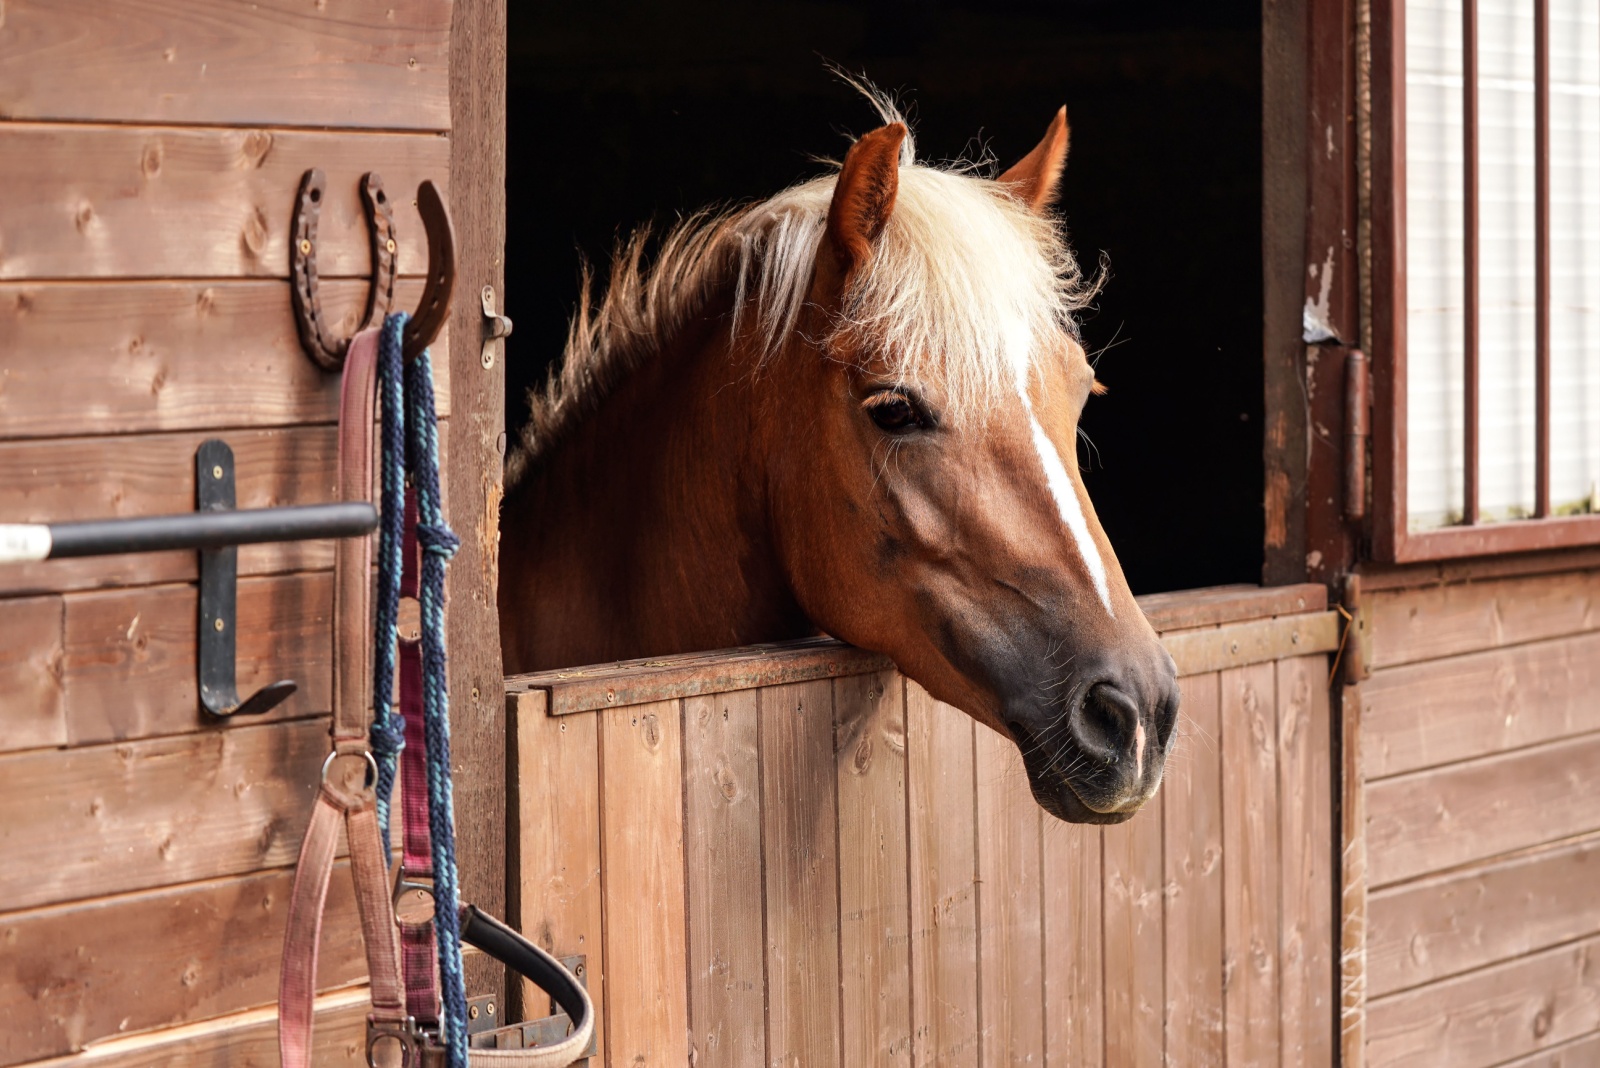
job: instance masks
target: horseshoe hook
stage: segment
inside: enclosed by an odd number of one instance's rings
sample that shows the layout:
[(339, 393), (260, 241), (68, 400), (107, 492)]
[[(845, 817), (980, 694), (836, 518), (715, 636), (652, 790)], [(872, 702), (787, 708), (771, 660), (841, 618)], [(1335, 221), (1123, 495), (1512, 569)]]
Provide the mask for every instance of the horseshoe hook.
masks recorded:
[[(335, 336), (321, 306), (316, 258), (318, 222), (327, 182), (322, 170), (314, 168), (303, 174), (297, 197), (290, 243), (291, 297), (300, 340), (309, 357), (326, 371), (341, 369), (350, 338)], [(370, 172), (362, 177), (361, 194), (370, 240), (371, 276), (360, 330), (379, 325), (392, 308), (396, 269), (397, 244), (392, 210), (380, 176)]]

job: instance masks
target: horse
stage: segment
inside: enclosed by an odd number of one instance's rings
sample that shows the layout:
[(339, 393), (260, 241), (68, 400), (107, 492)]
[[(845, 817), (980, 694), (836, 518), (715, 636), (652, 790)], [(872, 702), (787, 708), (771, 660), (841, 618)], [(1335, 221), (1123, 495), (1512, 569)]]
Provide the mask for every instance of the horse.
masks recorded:
[(1070, 142), (1064, 107), (1033, 150), (995, 179), (972, 164), (922, 165), (903, 117), (882, 96), (874, 98), (885, 124), (854, 141), (837, 170), (742, 208), (691, 216), (664, 235), (649, 266), (643, 232), (619, 247), (602, 301), (594, 306), (587, 274), (561, 366), (531, 395), (532, 417), (508, 459), (502, 514), (499, 600), (506, 670), (522, 672), (827, 634), (887, 657), (928, 692), (1016, 742), (1037, 803), (1062, 821), (1107, 824), (1125, 821), (1156, 792), (1174, 739), (1178, 700), (1175, 666), (1135, 602), (1078, 474), (1076, 423), (1097, 385), (1074, 321), (1092, 292), (1051, 215)]

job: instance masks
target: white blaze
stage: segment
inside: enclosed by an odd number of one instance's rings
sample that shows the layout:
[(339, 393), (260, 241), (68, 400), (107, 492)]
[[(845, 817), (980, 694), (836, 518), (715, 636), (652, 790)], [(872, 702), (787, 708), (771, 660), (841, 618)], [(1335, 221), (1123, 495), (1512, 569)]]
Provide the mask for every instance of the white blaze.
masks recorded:
[(1033, 443), (1042, 463), (1049, 488), (1064, 522), (1072, 534), (1099, 596), (1108, 614), (1115, 617), (1110, 597), (1106, 567), (1089, 529), (1071, 478), (1055, 446), (1039, 423), (1028, 394), (1026, 373), (1019, 375), (1019, 393), (1030, 423)]

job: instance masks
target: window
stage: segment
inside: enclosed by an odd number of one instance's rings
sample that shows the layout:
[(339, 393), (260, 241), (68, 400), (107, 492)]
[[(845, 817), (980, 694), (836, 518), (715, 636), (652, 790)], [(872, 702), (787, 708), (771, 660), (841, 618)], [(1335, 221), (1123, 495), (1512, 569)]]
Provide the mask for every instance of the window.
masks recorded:
[(1407, 561), (1600, 542), (1600, 228), (1600, 7), (1591, 0), (1374, 0), (1372, 27), (1372, 309), (1374, 360), (1374, 554), (1383, 559)]

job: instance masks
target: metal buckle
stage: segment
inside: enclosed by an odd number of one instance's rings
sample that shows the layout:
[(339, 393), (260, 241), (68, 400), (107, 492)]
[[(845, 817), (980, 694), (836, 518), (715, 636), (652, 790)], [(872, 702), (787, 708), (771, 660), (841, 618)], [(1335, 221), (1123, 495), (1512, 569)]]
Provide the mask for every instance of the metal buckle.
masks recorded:
[[(403, 926), (416, 927), (425, 926), (431, 923), (437, 907), (434, 883), (432, 877), (408, 874), (403, 869), (396, 884), (392, 901), (397, 923)], [(405, 896), (413, 891), (426, 896), (428, 901), (427, 915), (420, 918), (412, 918), (406, 907), (408, 903), (404, 900)]]
[[(367, 1029), (366, 1058), (367, 1068), (420, 1068), (423, 1048), (428, 1038), (427, 1033), (419, 1027), (413, 1017), (407, 1016), (403, 1023), (379, 1022), (369, 1016)], [(396, 1062), (386, 1058), (381, 1065), (375, 1057), (379, 1044), (390, 1039), (399, 1044), (400, 1061)]]

